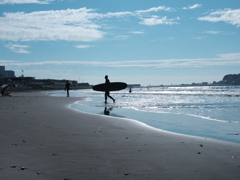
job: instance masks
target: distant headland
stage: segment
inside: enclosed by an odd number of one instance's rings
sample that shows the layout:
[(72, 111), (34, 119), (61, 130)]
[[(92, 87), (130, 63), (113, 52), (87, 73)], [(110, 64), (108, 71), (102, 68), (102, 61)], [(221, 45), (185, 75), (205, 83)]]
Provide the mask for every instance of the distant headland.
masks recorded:
[(231, 85), (240, 85), (240, 74), (229, 74), (224, 76), (222, 81), (226, 84)]
[(211, 83), (207, 82), (195, 83), (187, 84), (171, 85), (159, 85), (162, 86), (166, 87), (175, 86), (184, 86), (182, 87), (191, 86), (233, 86), (240, 85), (240, 74), (226, 74), (228, 75), (224, 75), (223, 79), (219, 81), (214, 81)]

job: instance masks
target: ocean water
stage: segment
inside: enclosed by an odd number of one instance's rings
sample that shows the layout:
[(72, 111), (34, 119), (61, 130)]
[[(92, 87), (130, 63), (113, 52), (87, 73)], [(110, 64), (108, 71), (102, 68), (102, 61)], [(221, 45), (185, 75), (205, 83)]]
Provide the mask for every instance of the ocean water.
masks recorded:
[[(104, 104), (104, 93), (91, 90), (92, 89), (82, 90), (70, 91), (70, 96), (85, 97), (85, 101), (80, 101), (70, 106), (73, 108), (84, 112), (118, 117), (137, 120), (149, 126), (160, 129), (172, 132), (215, 139), (240, 143), (240, 86), (216, 86), (212, 87), (208, 86), (204, 86), (200, 87), (172, 87), (140, 88), (133, 88), (131, 93), (129, 93), (129, 88), (121, 91), (111, 92), (111, 96), (115, 98), (117, 102), (113, 103), (111, 99), (108, 99), (108, 104)], [(50, 94), (56, 96), (66, 96), (66, 91), (55, 91)]]

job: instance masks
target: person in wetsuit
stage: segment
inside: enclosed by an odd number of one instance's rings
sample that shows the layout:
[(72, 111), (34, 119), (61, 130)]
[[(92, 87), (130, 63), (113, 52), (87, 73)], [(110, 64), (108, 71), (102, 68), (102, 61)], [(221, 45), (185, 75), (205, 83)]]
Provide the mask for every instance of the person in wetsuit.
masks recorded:
[(110, 96), (110, 91), (108, 89), (110, 82), (107, 75), (105, 77), (106, 90), (105, 93), (105, 103), (107, 103), (107, 97), (111, 98), (113, 101), (114, 103), (115, 101), (115, 99), (114, 98)]
[(65, 85), (65, 91), (67, 91), (67, 97), (69, 97), (69, 91), (71, 83), (70, 85), (69, 81), (67, 81), (67, 83)]

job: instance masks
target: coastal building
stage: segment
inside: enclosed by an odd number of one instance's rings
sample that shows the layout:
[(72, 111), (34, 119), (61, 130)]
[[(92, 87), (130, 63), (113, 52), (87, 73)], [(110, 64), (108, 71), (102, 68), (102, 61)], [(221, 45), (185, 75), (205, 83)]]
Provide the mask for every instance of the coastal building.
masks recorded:
[[(24, 77), (22, 73), (22, 75), (18, 77), (15, 76), (15, 72), (12, 70), (5, 70), (5, 66), (0, 66), (0, 86), (3, 84), (7, 84), (12, 87), (28, 88), (39, 89), (64, 89), (67, 81), (71, 84), (71, 88), (74, 89), (86, 89), (91, 88), (91, 85), (88, 83), (79, 83), (75, 80), (68, 80), (64, 79), (60, 80), (56, 79), (35, 79), (35, 77)], [(23, 73), (23, 69), (22, 72)]]
[(11, 70), (5, 70), (4, 77), (6, 78), (10, 78), (15, 77), (15, 72)]
[(73, 86), (77, 85), (77, 81), (73, 80), (69, 80), (63, 79), (64, 80), (52, 79), (35, 79), (34, 83), (40, 83), (40, 82), (45, 84), (59, 86), (65, 86), (66, 82), (69, 81)]
[(36, 88), (53, 89), (64, 89), (67, 81), (71, 84), (70, 88), (73, 89), (87, 89), (92, 87), (88, 84), (90, 83), (79, 83), (75, 80), (70, 80), (62, 79), (64, 80), (52, 79), (35, 79), (33, 83), (32, 81), (32, 86), (36, 87)]
[(0, 66), (0, 78), (3, 78), (5, 74), (5, 66)]
[(78, 83), (76, 87), (78, 90), (78, 88), (81, 89), (87, 89), (91, 88), (91, 85), (88, 83)]
[(11, 70), (5, 70), (5, 66), (0, 66), (0, 78), (10, 78), (15, 77), (15, 72)]
[(7, 84), (12, 87), (21, 87), (30, 86), (33, 81), (34, 81), (34, 77), (3, 77), (1, 78), (0, 79), (0, 85), (3, 84)]

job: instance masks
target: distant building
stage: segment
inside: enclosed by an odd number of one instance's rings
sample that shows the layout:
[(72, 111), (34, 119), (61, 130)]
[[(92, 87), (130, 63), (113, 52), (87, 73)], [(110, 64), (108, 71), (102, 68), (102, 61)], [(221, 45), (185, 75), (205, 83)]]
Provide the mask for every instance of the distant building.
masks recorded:
[(0, 66), (0, 78), (10, 78), (15, 77), (15, 72), (11, 70), (5, 70), (5, 66)]
[(4, 77), (6, 78), (10, 78), (15, 77), (15, 72), (11, 70), (5, 70)]
[[(66, 79), (61, 80), (55, 79), (37, 79), (34, 81), (39, 83), (40, 82), (45, 84), (52, 85), (65, 86), (65, 85), (67, 81)], [(73, 85), (77, 85), (77, 81), (73, 80), (68, 80), (70, 84), (71, 83)]]
[(90, 86), (90, 84), (88, 83), (79, 83), (76, 85), (83, 86)]
[[(91, 88), (90, 84), (88, 83), (80, 83), (78, 84), (76, 80), (71, 80), (61, 79), (63, 80), (55, 79), (34, 79), (29, 83), (32, 88), (37, 89), (64, 89), (67, 81), (71, 84), (70, 88), (73, 89), (87, 89)], [(24, 77), (23, 79), (25, 79)]]
[(0, 79), (2, 76), (2, 79), (5, 75), (5, 66), (0, 66)]

